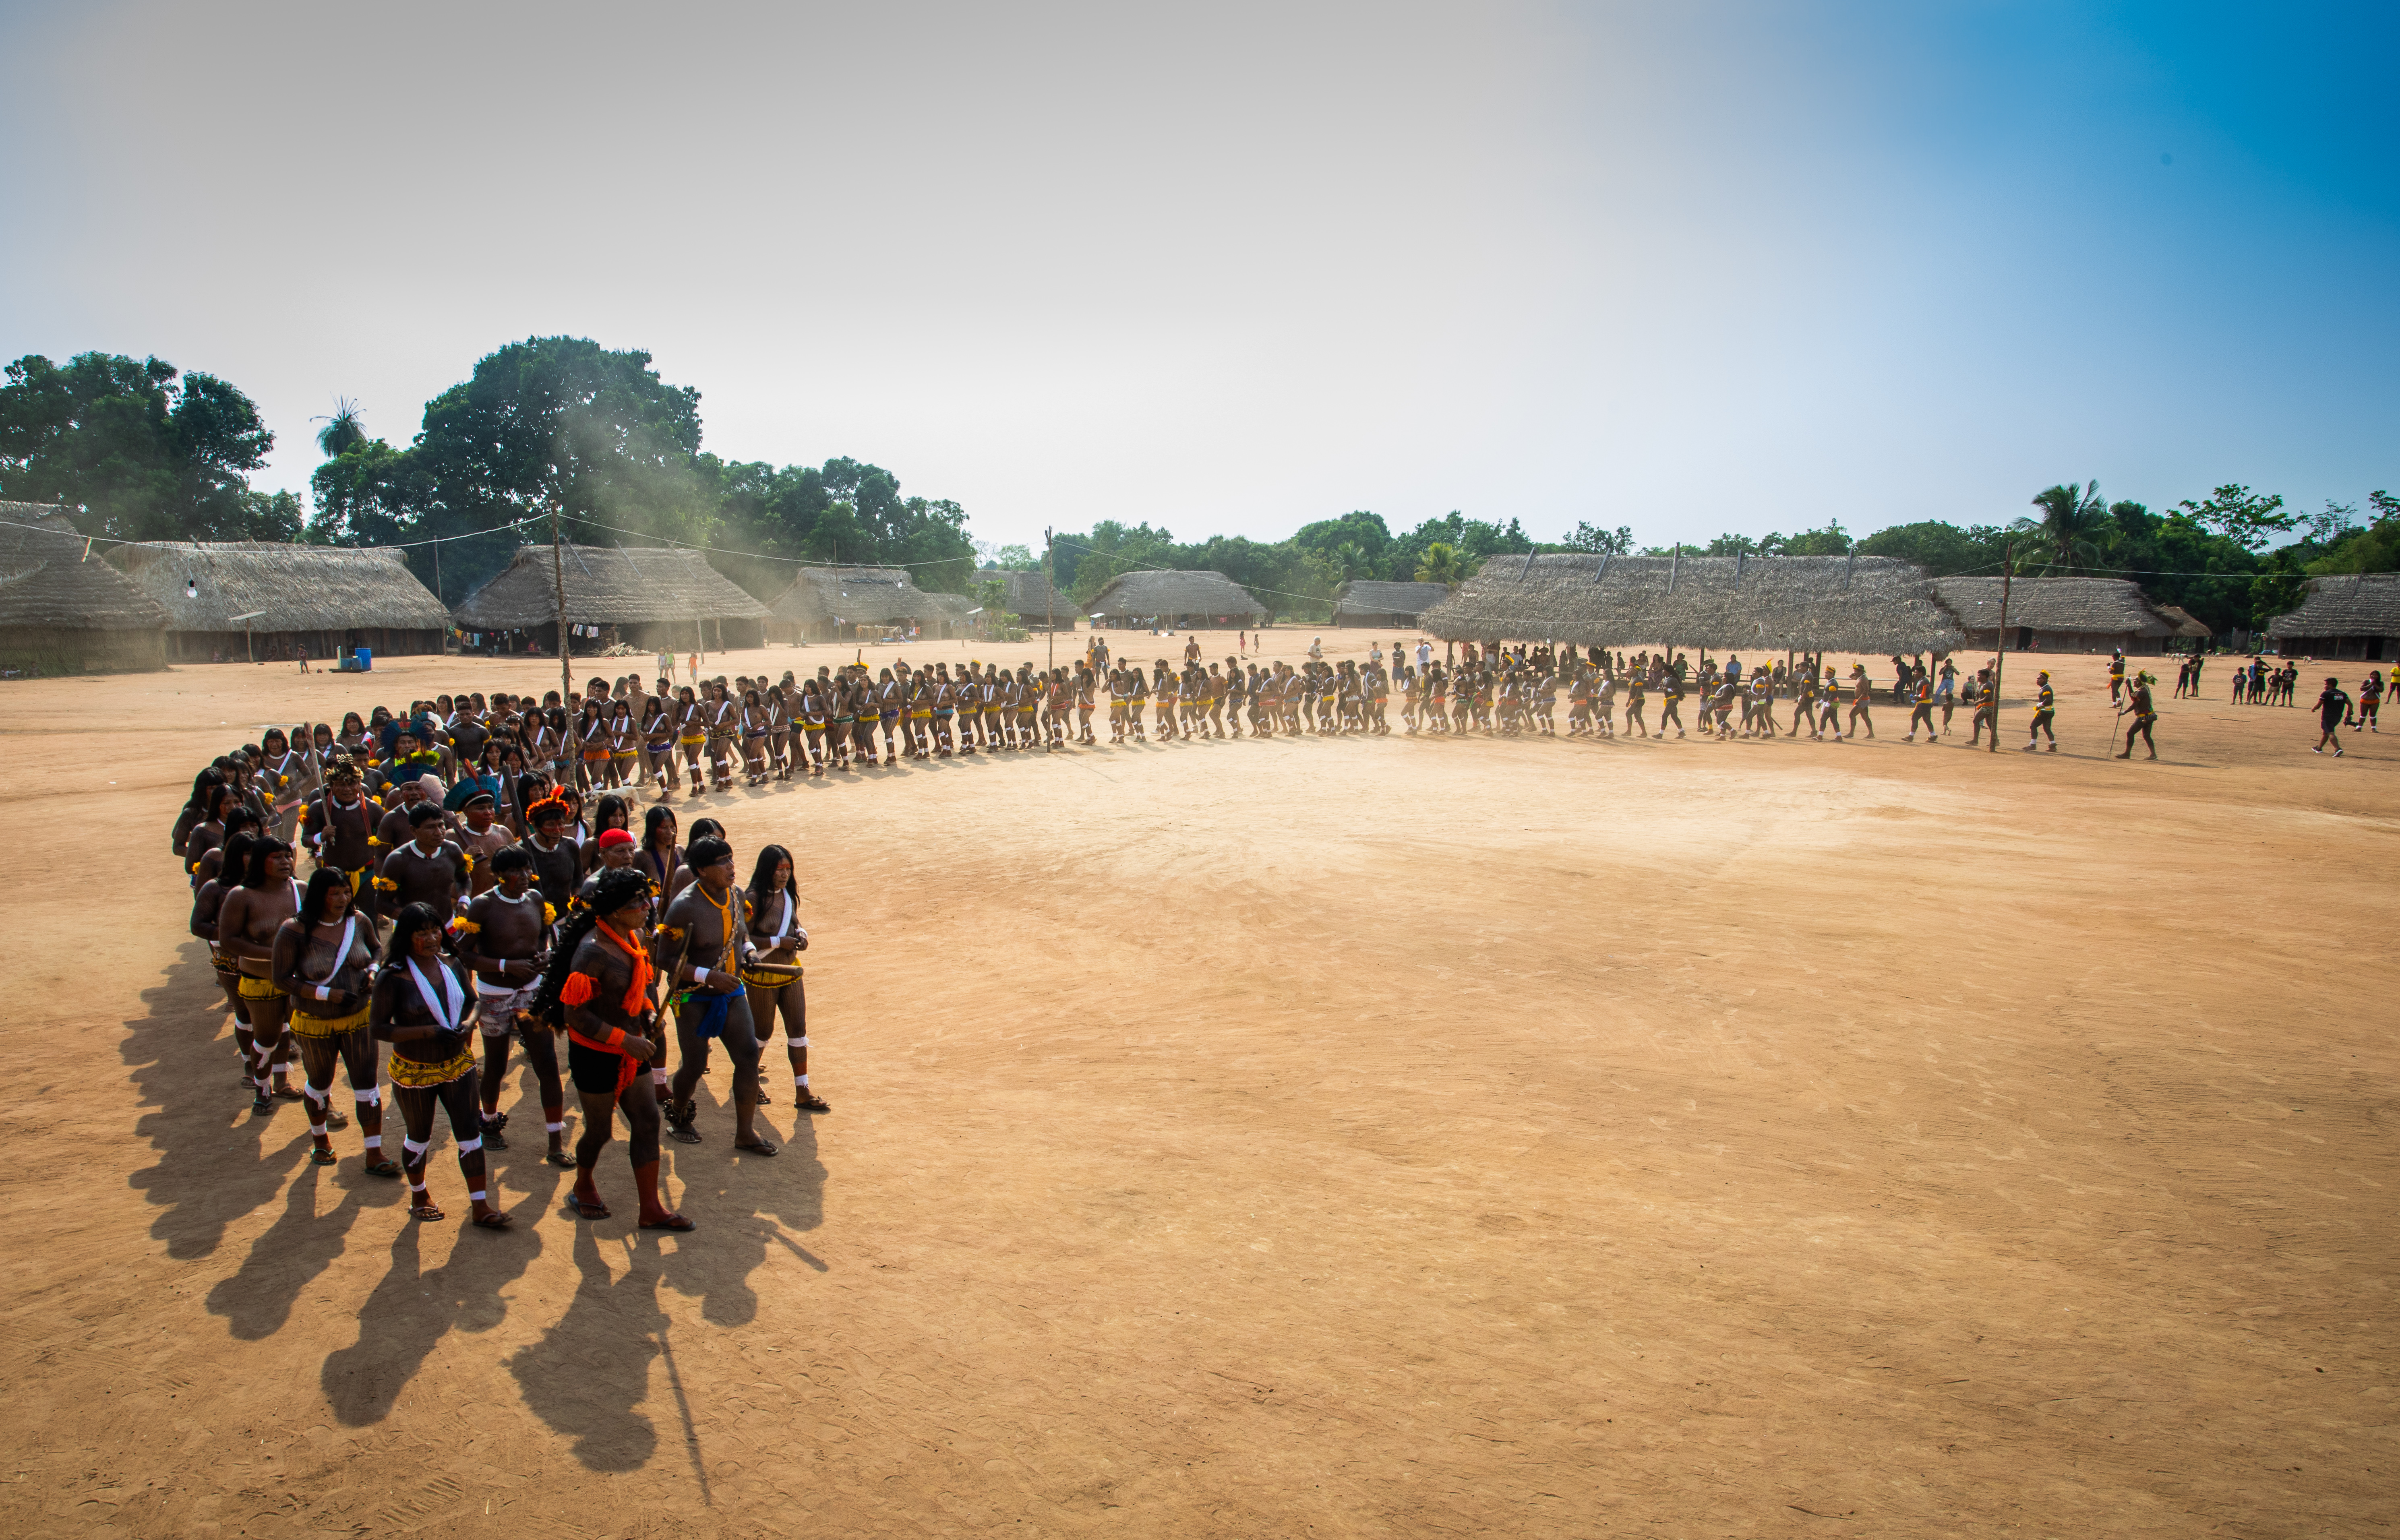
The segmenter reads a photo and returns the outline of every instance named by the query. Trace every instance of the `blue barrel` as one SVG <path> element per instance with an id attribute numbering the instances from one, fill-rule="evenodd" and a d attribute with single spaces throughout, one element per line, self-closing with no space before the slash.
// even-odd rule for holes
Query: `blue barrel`
<path id="1" fill-rule="evenodd" d="M 354 648 L 354 655 L 360 671 L 370 671 L 372 667 L 372 650 L 364 646 Z"/>

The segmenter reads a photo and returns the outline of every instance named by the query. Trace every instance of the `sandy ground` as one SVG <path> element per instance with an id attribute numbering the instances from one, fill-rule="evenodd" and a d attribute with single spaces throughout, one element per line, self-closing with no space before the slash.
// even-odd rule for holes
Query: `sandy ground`
<path id="1" fill-rule="evenodd" d="M 2102 661 L 2064 661 L 2066 754 L 1983 756 L 1892 741 L 1859 744 L 1302 740 L 1178 744 L 938 764 L 711 798 L 744 858 L 770 838 L 802 851 L 817 1081 L 837 1111 L 795 1128 L 784 1079 L 769 1120 L 789 1140 L 779 1159 L 735 1158 L 722 1068 L 702 1090 L 704 1143 L 666 1156 L 691 1237 L 635 1233 L 620 1144 L 601 1172 L 619 1218 L 579 1224 L 530 1138 L 497 1162 L 516 1233 L 468 1233 L 446 1134 L 431 1166 L 450 1223 L 409 1223 L 397 1185 L 306 1161 L 301 1111 L 253 1121 L 166 833 L 194 765 L 261 724 L 452 688 L 554 685 L 556 664 L 390 660 L 366 680 L 234 665 L 96 681 L 1 685 L 9 935 L 5 1383 L 5 1531 L 20 1535 L 1556 1534 L 2383 1534 L 2400 1514 L 2393 1421 L 2395 1133 L 2393 741 L 2359 735 L 2345 760 L 2311 756 L 2309 712 L 2249 708 L 2164 700 L 2162 764 L 2102 759 Z M 811 667 L 835 650 L 775 648 L 712 667 Z"/>

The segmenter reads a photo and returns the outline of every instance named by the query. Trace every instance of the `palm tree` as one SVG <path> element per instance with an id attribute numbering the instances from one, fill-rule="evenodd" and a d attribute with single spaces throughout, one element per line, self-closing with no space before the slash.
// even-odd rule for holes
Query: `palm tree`
<path id="1" fill-rule="evenodd" d="M 2080 491 L 2073 483 L 2053 486 L 2035 496 L 2031 505 L 2042 511 L 2038 519 L 2023 521 L 2023 526 L 2034 531 L 2049 549 L 2051 565 L 2073 572 L 2095 563 L 2100 552 L 2100 538 L 2108 518 L 2107 505 L 2098 494 L 2096 478 Z"/>
<path id="2" fill-rule="evenodd" d="M 326 426 L 318 432 L 317 441 L 326 458 L 336 458 L 346 450 L 366 443 L 367 438 L 355 402 L 337 398 L 337 411 L 333 416 L 310 419 L 325 422 Z"/>
<path id="3" fill-rule="evenodd" d="M 1418 564 L 1415 575 L 1416 581 L 1441 582 L 1455 590 L 1466 578 L 1466 563 L 1456 548 L 1446 542 L 1434 542 L 1428 545 Z"/>

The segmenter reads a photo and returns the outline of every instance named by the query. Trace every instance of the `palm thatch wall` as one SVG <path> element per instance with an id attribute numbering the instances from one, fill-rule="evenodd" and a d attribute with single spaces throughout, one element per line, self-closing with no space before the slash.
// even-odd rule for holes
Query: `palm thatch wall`
<path id="1" fill-rule="evenodd" d="M 439 652 L 448 625 L 448 614 L 436 597 L 412 574 L 400 550 L 249 542 L 156 542 L 121 547 L 116 555 L 135 582 L 170 615 L 169 647 L 176 657 L 289 657 L 301 645 L 320 660 L 346 647 L 365 646 L 383 653 Z"/>
<path id="2" fill-rule="evenodd" d="M 0 667 L 15 672 L 51 675 L 96 670 L 153 669 L 162 666 L 167 613 L 124 573 L 92 552 L 61 510 L 47 505 L 0 501 Z"/>
<path id="3" fill-rule="evenodd" d="M 975 606 L 960 596 L 929 593 L 917 587 L 907 568 L 835 566 L 801 568 L 785 589 L 768 604 L 770 634 L 777 640 L 829 640 L 856 635 L 858 626 L 918 627 L 927 638 L 963 634 L 971 624 L 966 612 Z"/>
<path id="4" fill-rule="evenodd" d="M 1650 646 L 1739 650 L 1755 648 L 1875 653 L 1957 650 L 1964 639 L 1956 619 L 1937 601 L 1931 579 L 1913 564 L 1878 557 L 1636 557 L 1562 554 L 1493 556 L 1458 592 L 1424 613 L 1421 628 L 1446 640 L 1551 642 L 1615 647 Z"/>
<path id="5" fill-rule="evenodd" d="M 1043 573 L 983 568 L 972 574 L 972 581 L 978 584 L 989 581 L 1001 581 L 1006 590 L 1005 607 L 1018 616 L 1021 623 L 1030 630 L 1073 630 L 1078 607 L 1066 596 L 1057 591 Z"/>
<path id="6" fill-rule="evenodd" d="M 1451 591 L 1445 583 L 1354 580 L 1344 585 L 1340 592 L 1333 617 L 1333 625 L 1414 628 L 1425 612 L 1449 596 Z"/>
<path id="7" fill-rule="evenodd" d="M 1268 619 L 1268 611 L 1243 588 L 1220 572 L 1209 571 L 1152 570 L 1125 573 L 1112 579 L 1085 609 L 1105 622 L 1119 624 L 1160 622 L 1180 626 L 1193 623 L 1255 625 Z"/>
<path id="8" fill-rule="evenodd" d="M 480 633 L 525 633 L 554 645 L 552 630 L 558 611 L 554 589 L 563 574 L 567 623 L 604 628 L 618 640 L 638 647 L 721 648 L 759 645 L 769 611 L 765 605 L 712 568 L 700 552 L 674 548 L 563 546 L 554 563 L 551 545 L 521 546 L 509 565 L 459 604 L 453 616 L 460 630 Z"/>
<path id="9" fill-rule="evenodd" d="M 2309 579 L 2306 597 L 2298 610 L 2273 619 L 2267 629 L 2284 656 L 2382 661 L 2400 659 L 2400 572 L 2328 576 Z"/>
<path id="10" fill-rule="evenodd" d="M 2124 579 L 2073 577 L 2018 578 L 2007 582 L 2007 623 L 2011 649 L 2026 651 L 2158 653 L 2167 639 L 2181 635 L 2180 625 L 2161 614 L 2136 583 Z M 1959 619 L 1974 647 L 1997 646 L 2001 617 L 2002 578 L 1944 577 L 1935 580 L 1936 594 Z"/>

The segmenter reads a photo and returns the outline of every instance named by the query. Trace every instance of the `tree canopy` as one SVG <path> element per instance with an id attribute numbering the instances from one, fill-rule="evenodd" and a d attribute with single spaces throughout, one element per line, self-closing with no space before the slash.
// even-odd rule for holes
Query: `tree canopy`
<path id="1" fill-rule="evenodd" d="M 300 533 L 298 500 L 251 491 L 246 473 L 260 467 L 275 443 L 250 397 L 214 375 L 182 373 L 165 361 L 91 352 L 76 356 L 62 367 L 37 354 L 8 363 L 0 391 L 0 499 L 61 504 L 83 533 L 129 539 L 291 539 Z"/>

